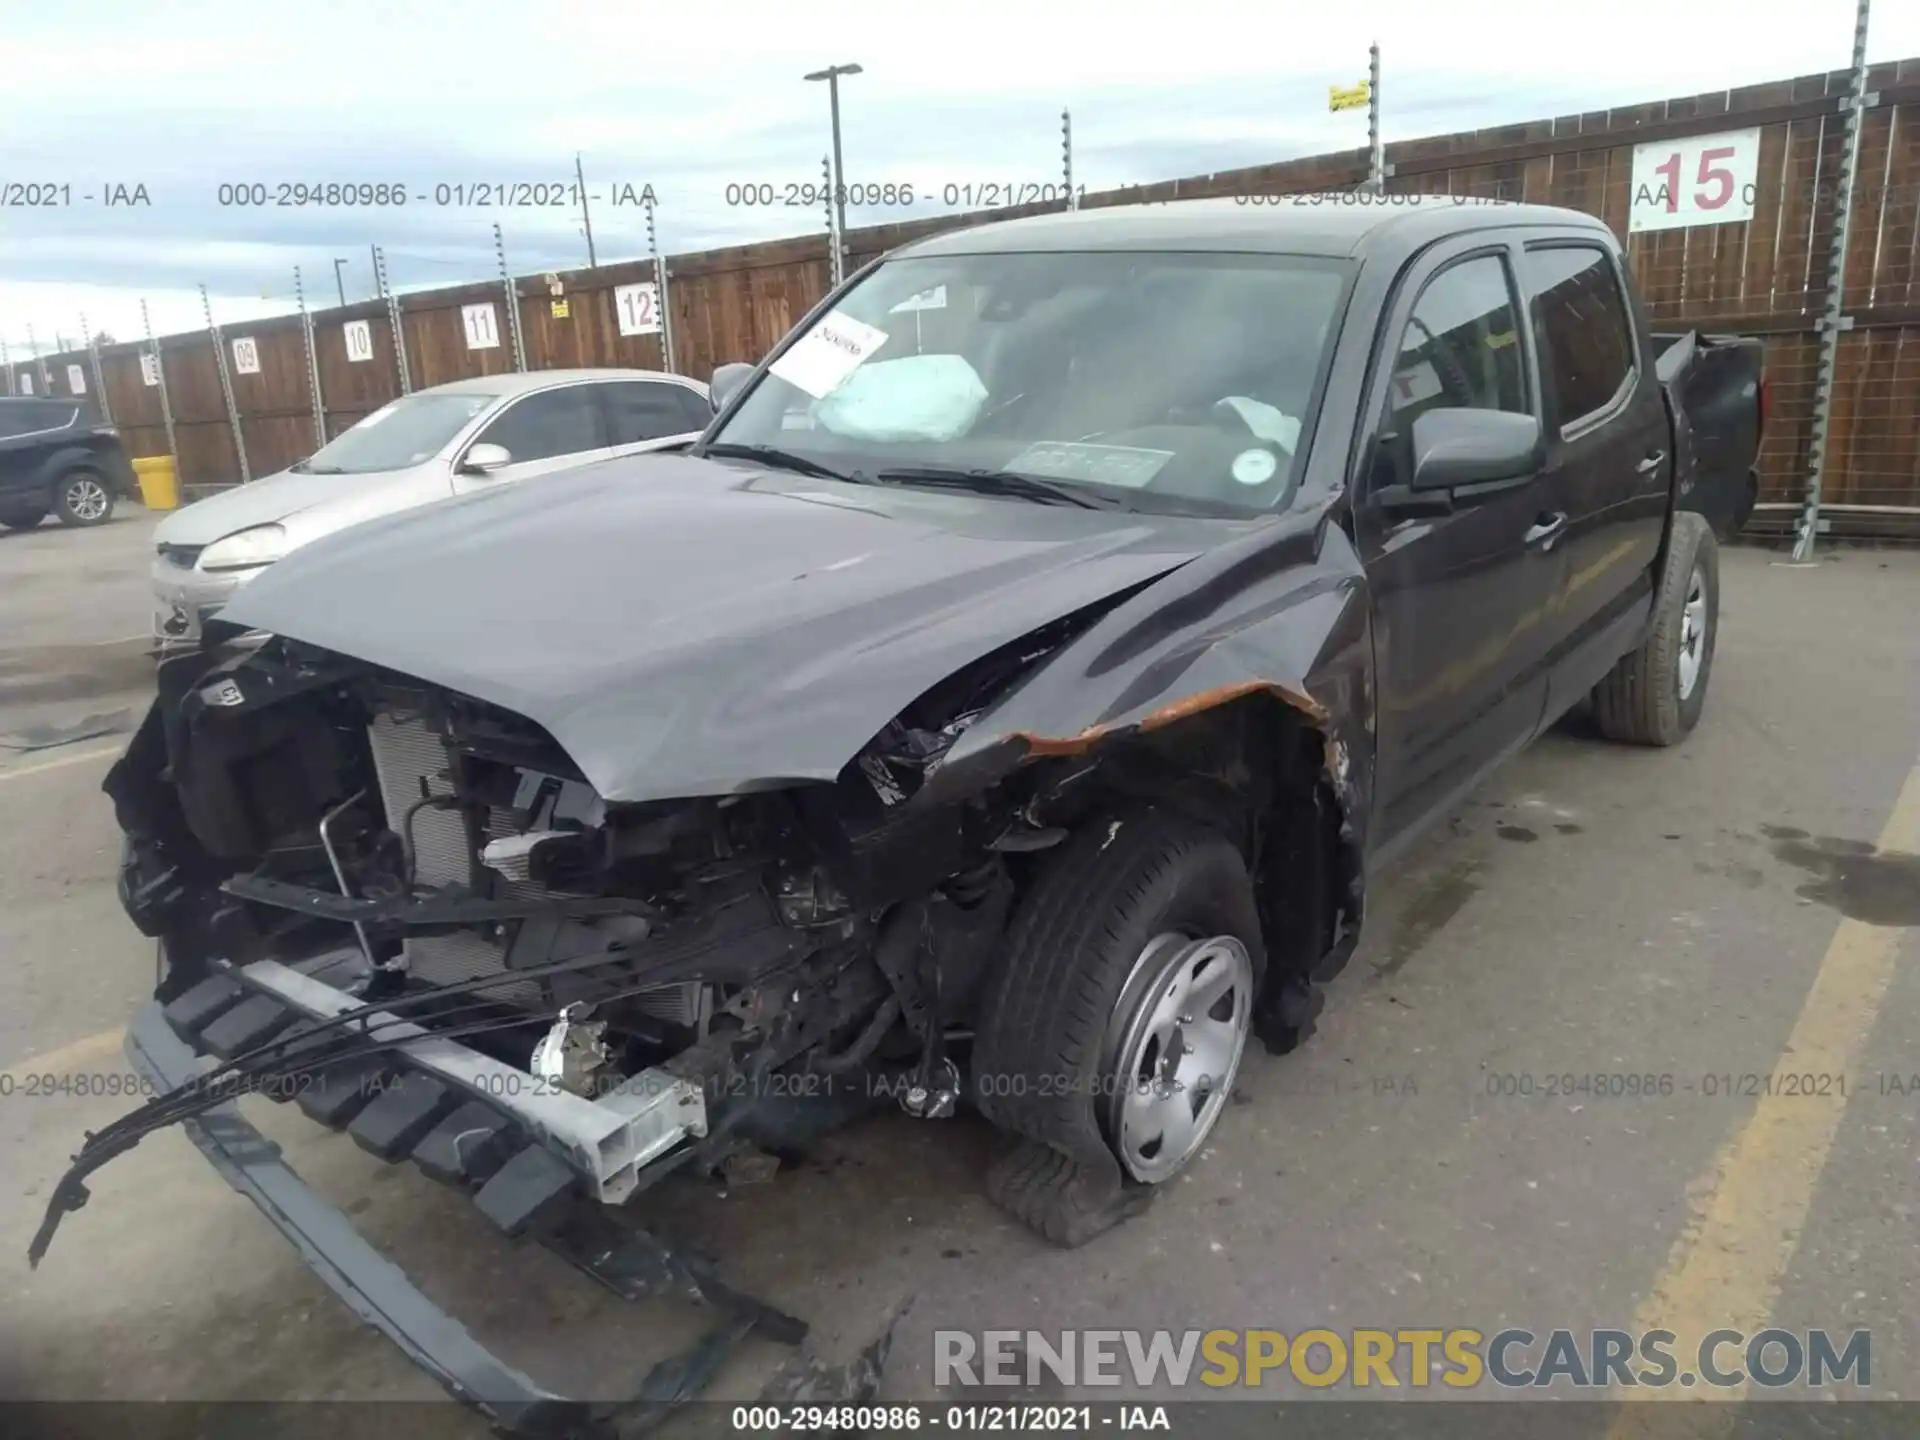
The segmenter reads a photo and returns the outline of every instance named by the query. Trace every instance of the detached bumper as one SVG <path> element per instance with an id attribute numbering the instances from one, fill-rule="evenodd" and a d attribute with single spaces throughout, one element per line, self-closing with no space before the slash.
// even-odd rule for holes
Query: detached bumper
<path id="1" fill-rule="evenodd" d="M 588 1408 L 550 1393 L 482 1347 L 467 1330 L 432 1303 L 401 1270 L 377 1252 L 336 1209 L 315 1194 L 284 1161 L 279 1150 L 229 1104 L 184 1124 L 189 1137 L 226 1181 L 259 1208 L 264 1217 L 293 1245 L 300 1257 L 359 1318 L 379 1330 L 453 1395 L 517 1434 L 555 1436 L 585 1433 Z M 195 1053 L 170 1030 L 158 1003 L 148 1003 L 129 1027 L 125 1051 L 134 1068 L 162 1091 L 190 1081 L 201 1067 Z"/>
<path id="2" fill-rule="evenodd" d="M 291 1243 L 302 1260 L 359 1318 L 385 1335 L 453 1397 L 483 1413 L 501 1432 L 534 1440 L 638 1434 L 704 1389 L 736 1343 L 755 1331 L 781 1343 L 798 1344 L 807 1326 L 721 1284 L 695 1259 L 675 1254 L 641 1232 L 611 1229 L 598 1202 L 585 1200 L 577 1216 L 534 1237 L 625 1300 L 672 1295 L 713 1305 L 724 1318 L 689 1351 L 659 1361 L 630 1402 L 586 1402 L 562 1397 L 496 1357 L 364 1239 L 338 1210 L 313 1192 L 268 1140 L 229 1103 L 183 1123 L 191 1139 L 217 1171 Z M 129 1028 L 125 1051 L 134 1068 L 160 1090 L 172 1090 L 200 1072 L 202 1060 L 173 1030 L 160 1003 L 143 1006 Z"/>

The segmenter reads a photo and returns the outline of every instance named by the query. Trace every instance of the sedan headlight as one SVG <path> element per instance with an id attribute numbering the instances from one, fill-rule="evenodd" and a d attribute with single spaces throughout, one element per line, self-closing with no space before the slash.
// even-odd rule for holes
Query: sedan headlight
<path id="1" fill-rule="evenodd" d="M 201 570 L 216 572 L 254 568 L 277 561 L 286 553 L 286 531 L 280 524 L 266 524 L 235 532 L 205 547 L 197 563 Z"/>

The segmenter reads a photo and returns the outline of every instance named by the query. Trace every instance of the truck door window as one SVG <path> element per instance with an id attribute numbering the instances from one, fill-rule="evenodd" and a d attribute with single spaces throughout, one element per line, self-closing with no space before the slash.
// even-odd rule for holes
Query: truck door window
<path id="1" fill-rule="evenodd" d="M 1629 383 L 1635 369 L 1633 337 L 1615 268 L 1607 251 L 1596 245 L 1555 245 L 1526 251 L 1525 273 L 1529 291 L 1536 299 L 1541 349 L 1541 369 L 1548 389 L 1555 399 L 1555 416 L 1562 429 L 1578 424 L 1613 405 Z"/>
<path id="2" fill-rule="evenodd" d="M 1405 435 L 1419 414 L 1438 407 L 1474 408 L 1529 413 L 1523 356 L 1516 328 L 1517 310 L 1506 266 L 1498 255 L 1482 255 L 1454 264 L 1431 279 L 1414 306 L 1401 340 L 1391 381 L 1388 428 Z"/>

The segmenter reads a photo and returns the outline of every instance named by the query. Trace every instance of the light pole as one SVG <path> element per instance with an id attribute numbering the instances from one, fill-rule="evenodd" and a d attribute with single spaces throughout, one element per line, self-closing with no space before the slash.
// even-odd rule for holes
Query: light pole
<path id="1" fill-rule="evenodd" d="M 837 243 L 844 248 L 846 231 L 845 212 L 846 187 L 842 159 L 840 113 L 838 93 L 838 79 L 844 75 L 849 76 L 863 73 L 863 67 L 856 63 L 832 66 L 810 73 L 803 77 L 807 82 L 825 80 L 829 87 L 832 136 L 832 151 L 834 174 L 834 193 L 833 197 L 838 235 Z"/>
<path id="2" fill-rule="evenodd" d="M 333 258 L 332 263 L 335 272 L 337 292 L 340 306 L 344 309 L 346 305 L 341 269 L 349 260 L 342 258 Z"/>

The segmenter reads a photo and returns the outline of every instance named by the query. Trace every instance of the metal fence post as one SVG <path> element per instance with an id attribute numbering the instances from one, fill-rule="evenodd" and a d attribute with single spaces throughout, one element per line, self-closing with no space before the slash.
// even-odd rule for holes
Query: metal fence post
<path id="1" fill-rule="evenodd" d="M 512 350 L 516 371 L 524 372 L 528 369 L 521 327 L 517 291 L 507 265 L 501 226 L 496 222 L 493 226 L 494 236 L 504 294 Z"/>
<path id="2" fill-rule="evenodd" d="M 97 402 L 102 419 L 110 426 L 114 423 L 110 400 L 106 392 L 97 341 L 83 313 L 80 317 L 82 325 L 83 342 L 88 352 Z"/>
<path id="3" fill-rule="evenodd" d="M 834 203 L 835 195 L 831 157 L 823 156 L 823 177 L 826 196 L 826 217 L 829 242 L 829 272 L 830 288 L 838 288 L 842 281 L 844 270 L 843 238 L 839 231 Z"/>
<path id="4" fill-rule="evenodd" d="M 677 373 L 674 329 L 668 291 L 669 278 L 658 240 L 656 221 L 655 201 L 650 192 L 645 200 L 648 247 L 653 264 L 656 295 L 660 319 L 663 368 L 670 373 Z"/>
<path id="5" fill-rule="evenodd" d="M 383 250 L 377 245 L 371 247 L 371 257 L 375 272 L 376 294 L 386 302 L 400 391 L 403 395 L 412 393 L 409 362 L 405 342 L 400 303 L 389 285 Z"/>
<path id="6" fill-rule="evenodd" d="M 148 349 L 153 358 L 156 380 L 169 455 L 174 459 L 177 480 L 179 477 L 179 462 L 174 423 L 166 381 L 162 354 L 154 335 L 145 297 L 140 302 Z"/>
<path id="7" fill-rule="evenodd" d="M 327 443 L 325 415 L 317 356 L 315 332 L 311 314 L 306 306 L 300 267 L 296 264 L 293 268 L 297 300 L 301 322 L 314 423 L 314 445 L 316 450 Z"/>
<path id="8" fill-rule="evenodd" d="M 202 283 L 199 287 L 210 336 L 214 347 L 216 363 L 232 433 L 243 485 L 250 482 L 251 475 L 245 447 L 243 434 L 225 351 L 225 343 L 221 332 L 213 318 L 206 286 Z"/>
<path id="9" fill-rule="evenodd" d="M 51 389 L 48 372 L 38 350 L 37 339 L 32 324 L 28 323 L 26 327 L 29 347 L 29 363 L 34 375 L 34 387 L 35 393 L 43 396 L 49 394 Z"/>
<path id="10" fill-rule="evenodd" d="M 1074 183 L 1073 149 L 1070 110 L 1064 107 L 1061 114 L 1063 151 L 1063 170 L 1066 192 L 1066 207 L 1069 211 L 1078 209 L 1078 201 Z"/>
<path id="11" fill-rule="evenodd" d="M 1815 376 L 1815 398 L 1807 484 L 1792 557 L 1795 562 L 1811 562 L 1820 520 L 1821 499 L 1830 442 L 1834 385 L 1842 333 L 1852 327 L 1852 319 L 1844 315 L 1846 262 L 1852 227 L 1853 193 L 1865 109 L 1868 102 L 1866 51 L 1870 0 L 1858 0 L 1852 55 L 1852 74 L 1846 103 L 1842 151 L 1834 194 L 1838 208 L 1828 272 L 1826 298 L 1820 323 L 1820 343 Z"/>
<path id="12" fill-rule="evenodd" d="M 4 339 L 0 339 L 0 370 L 4 370 L 6 390 L 6 394 L 11 397 L 16 394 L 15 385 L 15 378 L 11 363 L 9 349 Z"/>
<path id="13" fill-rule="evenodd" d="M 1383 194 L 1385 177 L 1384 151 L 1381 127 L 1381 97 L 1380 48 L 1376 42 L 1370 48 L 1368 119 L 1369 136 L 1368 141 L 1369 152 L 1367 189 L 1372 193 Z"/>

